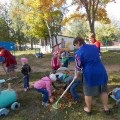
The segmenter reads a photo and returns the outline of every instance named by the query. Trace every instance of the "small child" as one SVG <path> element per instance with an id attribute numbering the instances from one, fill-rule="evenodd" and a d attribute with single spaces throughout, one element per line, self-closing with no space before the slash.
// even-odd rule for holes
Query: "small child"
<path id="1" fill-rule="evenodd" d="M 74 77 L 70 72 L 70 71 L 66 69 L 65 71 L 64 69 L 63 75 L 61 74 L 58 76 L 57 72 L 56 74 L 59 81 L 63 81 L 65 83 L 64 90 L 65 90 L 72 81 Z M 71 86 L 70 86 L 69 90 L 72 96 L 75 101 L 80 101 L 80 97 L 79 96 L 76 92 L 76 88 L 80 85 L 80 80 L 75 80 Z"/>
<path id="2" fill-rule="evenodd" d="M 54 74 L 49 74 L 51 75 L 42 78 L 34 83 L 34 86 L 35 90 L 41 93 L 42 93 L 43 97 L 42 105 L 44 106 L 48 106 L 48 104 L 49 106 L 48 101 L 52 103 L 53 102 L 53 98 L 51 90 L 52 81 L 53 82 L 57 81 L 56 80 L 56 75 Z"/>
<path id="3" fill-rule="evenodd" d="M 68 67 L 69 59 L 69 52 L 64 50 L 63 50 L 61 54 L 62 61 L 61 59 L 62 68 L 63 67 Z"/>
<path id="4" fill-rule="evenodd" d="M 52 70 L 57 70 L 60 66 L 60 60 L 58 55 L 58 51 L 55 51 L 53 54 L 51 61 L 51 64 Z"/>
<path id="5" fill-rule="evenodd" d="M 27 91 L 29 88 L 29 73 L 31 72 L 31 68 L 29 64 L 28 66 L 28 59 L 26 58 L 21 58 L 21 62 L 23 66 L 22 65 L 21 72 L 23 74 L 24 86 L 24 91 Z"/>

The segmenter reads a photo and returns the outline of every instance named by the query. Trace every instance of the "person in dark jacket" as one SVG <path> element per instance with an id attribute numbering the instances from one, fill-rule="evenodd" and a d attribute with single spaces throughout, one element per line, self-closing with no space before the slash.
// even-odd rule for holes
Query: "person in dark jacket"
<path id="1" fill-rule="evenodd" d="M 74 79 L 77 79 L 79 77 L 79 73 L 81 70 L 82 68 L 83 78 L 83 90 L 85 98 L 86 107 L 84 107 L 84 111 L 89 114 L 91 114 L 92 96 L 100 95 L 101 100 L 104 108 L 104 112 L 109 115 L 110 111 L 108 107 L 108 97 L 107 88 L 108 78 L 107 73 L 104 66 L 101 61 L 100 57 L 99 56 L 99 49 L 94 45 L 85 44 L 84 40 L 82 38 L 76 37 L 73 43 L 73 44 L 77 49 L 78 47 L 78 51 L 76 51 L 75 56 L 76 71 L 74 77 Z"/>
<path id="2" fill-rule="evenodd" d="M 26 58 L 21 58 L 21 62 L 23 66 L 22 65 L 21 72 L 23 74 L 24 86 L 24 91 L 27 91 L 29 88 L 29 73 L 31 72 L 31 68 L 29 64 L 28 66 L 28 59 Z"/>

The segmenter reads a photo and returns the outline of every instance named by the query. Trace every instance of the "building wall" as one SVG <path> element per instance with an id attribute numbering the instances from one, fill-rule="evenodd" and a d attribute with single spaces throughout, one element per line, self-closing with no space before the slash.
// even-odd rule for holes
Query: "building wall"
<path id="1" fill-rule="evenodd" d="M 61 41 L 62 37 L 65 41 L 66 45 L 69 45 L 67 46 L 71 49 L 69 50 L 74 50 L 74 48 L 73 44 L 74 38 L 66 36 L 59 35 L 57 36 L 58 44 L 62 42 Z M 53 44 L 56 45 L 56 42 L 54 37 Z"/>

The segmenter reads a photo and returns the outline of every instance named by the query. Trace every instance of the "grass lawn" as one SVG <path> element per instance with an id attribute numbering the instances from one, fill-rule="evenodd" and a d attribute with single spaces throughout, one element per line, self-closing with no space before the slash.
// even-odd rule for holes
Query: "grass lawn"
<path id="1" fill-rule="evenodd" d="M 109 98 L 109 105 L 111 109 L 111 115 L 107 116 L 104 114 L 103 110 L 99 97 L 94 97 L 93 100 L 92 115 L 90 116 L 86 115 L 83 110 L 84 104 L 85 106 L 84 99 L 82 92 L 82 84 L 77 90 L 81 97 L 81 101 L 78 103 L 74 102 L 71 97 L 69 93 L 66 94 L 60 102 L 58 110 L 54 110 L 51 106 L 44 108 L 41 104 L 42 99 L 42 95 L 35 91 L 33 88 L 26 92 L 23 91 L 23 85 L 22 76 L 19 70 L 17 71 L 18 75 L 20 79 L 12 81 L 8 81 L 12 83 L 12 88 L 17 91 L 18 97 L 18 102 L 20 102 L 21 106 L 19 110 L 13 111 L 11 109 L 8 115 L 4 117 L 0 117 L 0 120 L 120 120 L 120 108 L 119 108 L 115 105 L 115 101 L 113 99 Z M 49 63 L 51 59 L 51 55 L 49 54 L 45 55 L 44 58 L 35 58 L 34 51 L 25 51 L 23 52 L 17 52 L 16 54 L 16 58 L 18 62 L 18 66 L 20 67 L 21 66 L 20 59 L 21 57 L 25 57 L 29 58 L 29 62 L 32 67 L 33 71 L 31 74 L 30 78 L 30 82 L 36 81 L 37 80 L 44 76 L 49 74 L 50 70 L 50 65 L 47 63 Z M 109 91 L 110 91 L 117 86 L 120 87 L 120 60 L 120 51 L 110 51 L 106 52 L 102 52 L 102 60 L 106 67 L 112 66 L 110 72 L 108 72 L 109 78 L 109 82 L 108 87 Z M 55 102 L 60 95 L 61 95 L 62 91 L 58 90 L 59 91 L 55 91 Z M 5 74 L 0 74 L 0 79 L 7 78 Z M 117 66 L 113 72 L 112 70 L 113 66 Z M 3 86 L 3 88 L 7 88 L 6 82 Z"/>

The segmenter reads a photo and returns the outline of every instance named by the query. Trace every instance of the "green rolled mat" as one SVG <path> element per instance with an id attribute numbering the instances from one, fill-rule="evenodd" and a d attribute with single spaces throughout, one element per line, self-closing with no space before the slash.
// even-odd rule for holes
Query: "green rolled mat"
<path id="1" fill-rule="evenodd" d="M 0 92 L 0 108 L 8 107 L 9 106 L 14 102 L 17 100 L 16 92 L 13 90 L 4 90 Z"/>

